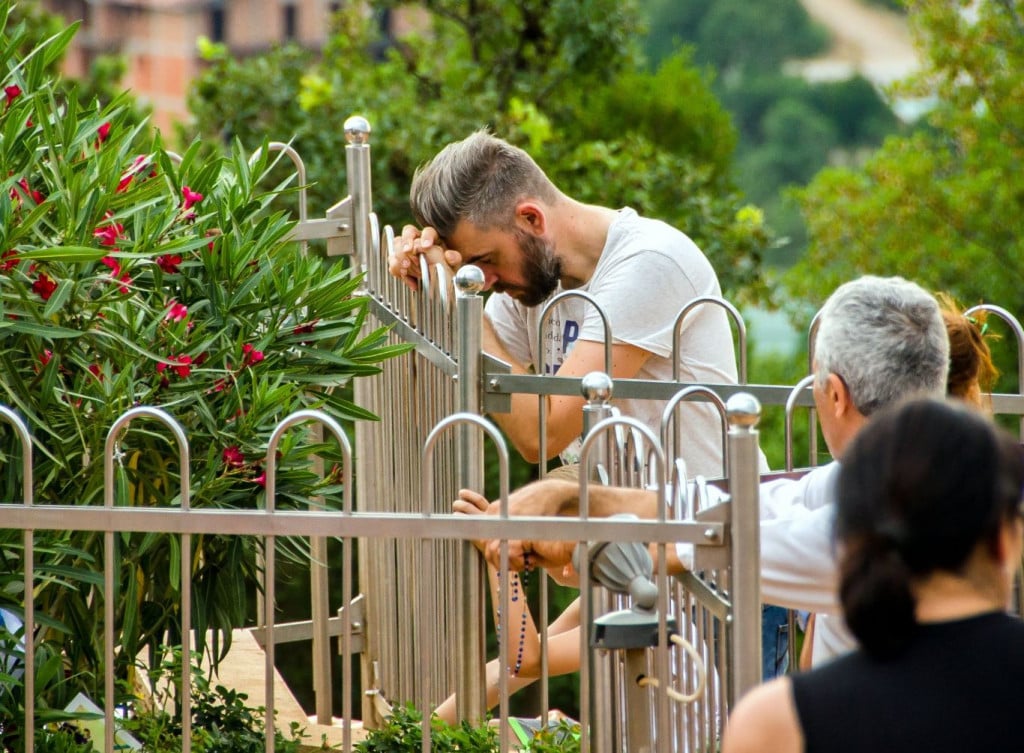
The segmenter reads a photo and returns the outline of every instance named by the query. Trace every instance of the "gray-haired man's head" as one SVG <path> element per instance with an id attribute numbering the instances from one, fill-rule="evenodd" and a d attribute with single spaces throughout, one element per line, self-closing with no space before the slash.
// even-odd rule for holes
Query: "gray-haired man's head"
<path id="1" fill-rule="evenodd" d="M 865 416 L 914 396 L 942 397 L 945 393 L 949 361 L 948 335 L 935 298 L 918 285 L 901 278 L 866 276 L 842 285 L 832 294 L 821 310 L 814 349 L 814 358 L 817 382 L 823 383 L 831 372 L 843 380 L 858 411 Z"/>

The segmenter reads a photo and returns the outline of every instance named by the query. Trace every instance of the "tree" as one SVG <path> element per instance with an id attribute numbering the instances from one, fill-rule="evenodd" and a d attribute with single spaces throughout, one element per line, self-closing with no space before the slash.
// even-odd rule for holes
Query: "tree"
<path id="1" fill-rule="evenodd" d="M 376 15 L 350 9 L 336 14 L 337 27 L 320 61 L 303 66 L 292 51 L 280 50 L 265 58 L 237 62 L 213 46 L 210 67 L 196 84 L 189 102 L 203 134 L 230 133 L 245 143 L 258 143 L 264 136 L 293 142 L 306 161 L 316 205 L 328 206 L 346 193 L 340 162 L 344 139 L 337 124 L 356 111 L 368 117 L 375 130 L 373 172 L 376 209 L 384 222 L 399 226 L 410 220 L 407 195 L 414 169 L 446 143 L 485 125 L 531 152 L 556 182 L 575 197 L 612 206 L 627 205 L 680 226 L 708 252 L 731 296 L 758 286 L 761 251 L 771 241 L 757 211 L 746 209 L 727 177 L 735 137 L 726 114 L 711 93 L 705 76 L 692 68 L 685 56 L 673 57 L 654 73 L 642 71 L 636 49 L 640 19 L 633 4 L 614 0 L 526 0 L 514 4 L 493 0 L 427 0 L 402 7 L 419 9 L 424 21 L 418 33 L 388 40 L 375 24 Z M 377 1 L 372 8 L 391 7 L 398 3 Z"/>
<path id="2" fill-rule="evenodd" d="M 698 59 L 711 63 L 725 76 L 731 71 L 743 72 L 779 67 L 787 59 L 808 57 L 826 48 L 828 36 L 826 32 L 812 22 L 802 4 L 791 0 L 760 0 L 755 11 L 750 4 L 741 0 L 719 0 L 710 5 L 697 30 Z"/>
<path id="3" fill-rule="evenodd" d="M 785 278 L 793 297 L 820 303 L 836 285 L 863 273 L 900 274 L 937 290 L 950 290 L 963 302 L 992 301 L 1014 311 L 1024 310 L 1024 199 L 1019 173 L 1024 155 L 1024 18 L 1020 4 L 1009 0 L 989 0 L 966 7 L 937 0 L 909 2 L 909 17 L 927 68 L 898 91 L 901 95 L 933 98 L 935 105 L 928 117 L 928 127 L 903 137 L 891 137 L 861 169 L 826 169 L 800 195 L 812 240 L 806 257 Z"/>

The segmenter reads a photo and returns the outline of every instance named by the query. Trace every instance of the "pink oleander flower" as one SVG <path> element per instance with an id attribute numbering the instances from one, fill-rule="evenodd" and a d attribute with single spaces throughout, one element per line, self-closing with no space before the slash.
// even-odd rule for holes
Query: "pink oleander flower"
<path id="1" fill-rule="evenodd" d="M 31 189 L 27 179 L 23 177 L 17 182 L 27 196 L 28 196 L 37 204 L 42 204 L 46 197 L 38 190 Z M 12 201 L 21 201 L 21 196 L 15 187 L 10 190 L 10 197 Z"/>
<path id="2" fill-rule="evenodd" d="M 182 263 L 182 257 L 178 255 L 165 254 L 157 257 L 156 264 L 167 274 L 177 273 L 179 269 L 178 265 Z"/>
<path id="3" fill-rule="evenodd" d="M 94 236 L 100 239 L 101 245 L 106 246 L 114 246 L 119 238 L 123 236 L 124 228 L 121 223 L 109 223 L 111 224 L 99 227 L 94 230 Z"/>
<path id="4" fill-rule="evenodd" d="M 244 456 L 237 446 L 230 446 L 225 449 L 222 454 L 222 458 L 225 464 L 230 468 L 242 468 L 245 464 Z"/>
<path id="5" fill-rule="evenodd" d="M 123 294 L 128 294 L 130 291 L 130 286 L 133 282 L 132 278 L 128 273 L 124 273 L 117 279 L 122 283 L 119 287 L 119 292 Z"/>
<path id="6" fill-rule="evenodd" d="M 132 161 L 131 166 L 124 173 L 118 183 L 118 193 L 125 191 L 138 174 L 150 165 L 150 156 L 146 155 L 140 155 Z M 155 167 L 147 177 L 157 177 L 157 171 Z"/>
<path id="7" fill-rule="evenodd" d="M 98 144 L 101 144 L 108 139 L 111 127 L 110 122 L 104 122 L 97 130 Z"/>
<path id="8" fill-rule="evenodd" d="M 45 274 L 40 274 L 39 278 L 34 281 L 32 285 L 32 291 L 39 295 L 44 301 L 49 300 L 58 285 L 54 280 Z"/>
<path id="9" fill-rule="evenodd" d="M 187 306 L 176 301 L 171 304 L 165 317 L 165 321 L 179 322 L 186 318 L 188 314 Z"/>
<path id="10" fill-rule="evenodd" d="M 22 94 L 21 88 L 17 84 L 13 85 L 10 85 L 4 88 L 6 99 L 6 103 L 5 108 L 9 108 L 16 98 Z"/>
<path id="11" fill-rule="evenodd" d="M 99 365 L 94 363 L 88 367 L 88 371 L 94 375 L 99 381 L 103 381 L 103 376 L 102 371 Z"/>
<path id="12" fill-rule="evenodd" d="M 111 271 L 112 276 L 117 276 L 121 274 L 121 267 L 119 262 L 113 257 L 109 256 L 105 256 L 100 259 L 101 263 L 108 267 Z"/>
<path id="13" fill-rule="evenodd" d="M 312 321 L 298 326 L 293 329 L 293 335 L 308 334 L 313 332 L 316 325 L 317 325 L 320 320 L 316 319 Z"/>
<path id="14" fill-rule="evenodd" d="M 181 354 L 176 359 L 179 365 L 174 367 L 175 370 L 179 377 L 183 378 L 188 377 L 191 373 L 192 357 L 186 354 Z"/>
<path id="15" fill-rule="evenodd" d="M 266 473 L 265 471 L 251 479 L 253 483 L 265 488 L 266 486 Z"/>
<path id="16" fill-rule="evenodd" d="M 264 360 L 264 356 L 263 352 L 255 349 L 253 345 L 247 343 L 243 345 L 243 367 L 253 365 Z"/>
<path id="17" fill-rule="evenodd" d="M 40 364 L 43 366 L 47 366 L 52 359 L 53 355 L 52 351 L 48 349 L 44 349 L 39 358 Z"/>
<path id="18" fill-rule="evenodd" d="M 182 186 L 182 193 L 184 198 L 183 207 L 184 210 L 189 210 L 195 205 L 201 202 L 204 198 L 203 194 L 193 191 L 187 186 Z"/>
<path id="19" fill-rule="evenodd" d="M 161 374 L 169 368 L 173 369 L 179 377 L 184 378 L 188 377 L 191 373 L 192 365 L 192 357 L 186 354 L 182 354 L 177 356 L 171 356 L 167 359 L 177 365 L 172 365 L 162 362 L 158 363 L 156 367 L 157 374 Z"/>
<path id="20" fill-rule="evenodd" d="M 6 272 L 11 270 L 17 266 L 18 262 L 18 253 L 15 249 L 10 249 L 0 254 L 0 271 Z"/>

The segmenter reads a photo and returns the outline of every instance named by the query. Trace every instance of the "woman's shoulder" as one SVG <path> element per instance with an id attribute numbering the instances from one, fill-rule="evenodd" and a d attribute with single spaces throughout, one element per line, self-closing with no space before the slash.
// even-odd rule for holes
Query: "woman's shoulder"
<path id="1" fill-rule="evenodd" d="M 797 753 L 803 749 L 803 739 L 793 699 L 790 677 L 783 677 L 751 689 L 740 701 L 730 715 L 722 744 L 722 753 L 759 753 L 765 749 L 765 742 L 771 740 L 771 749 L 777 753 Z"/>

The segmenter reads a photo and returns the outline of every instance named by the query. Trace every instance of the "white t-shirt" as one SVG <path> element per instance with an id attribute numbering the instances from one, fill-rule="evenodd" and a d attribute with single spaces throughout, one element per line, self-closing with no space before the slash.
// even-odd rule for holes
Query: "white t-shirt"
<path id="1" fill-rule="evenodd" d="M 590 281 L 580 289 L 595 299 L 607 317 L 613 342 L 633 345 L 652 353 L 635 378 L 659 381 L 672 381 L 673 326 L 680 311 L 690 301 L 699 296 L 721 296 L 720 285 L 711 264 L 689 237 L 663 222 L 639 217 L 633 209 L 621 209 L 609 228 L 606 243 Z M 737 371 L 728 314 L 718 305 L 703 305 L 690 312 L 683 323 L 679 339 L 679 381 L 702 383 L 737 383 Z M 715 407 L 703 402 L 685 402 L 677 412 L 684 438 L 682 452 L 689 475 L 722 476 L 721 422 Z M 570 298 L 550 313 L 544 335 L 543 370 L 549 374 L 556 372 L 577 339 L 604 343 L 604 327 L 600 315 L 586 301 Z M 537 342 L 541 307 L 526 307 L 507 295 L 493 294 L 485 306 L 500 340 L 517 360 L 540 371 L 542 354 Z M 659 435 L 663 401 L 615 399 L 611 402 L 625 415 L 637 418 Z M 566 462 L 576 462 L 576 458 L 562 454 Z"/>

